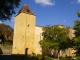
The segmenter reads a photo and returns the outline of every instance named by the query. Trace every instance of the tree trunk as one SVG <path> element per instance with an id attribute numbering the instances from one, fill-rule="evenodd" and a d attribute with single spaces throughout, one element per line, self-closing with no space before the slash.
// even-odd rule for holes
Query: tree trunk
<path id="1" fill-rule="evenodd" d="M 44 50 L 42 46 L 42 59 L 40 60 L 44 60 Z"/>
<path id="2" fill-rule="evenodd" d="M 58 60 L 60 60 L 60 53 L 59 55 L 60 50 L 58 50 Z"/>

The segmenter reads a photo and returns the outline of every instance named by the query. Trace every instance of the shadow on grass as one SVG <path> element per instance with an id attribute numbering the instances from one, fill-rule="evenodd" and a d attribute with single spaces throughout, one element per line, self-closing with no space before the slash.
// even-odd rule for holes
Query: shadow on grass
<path id="1" fill-rule="evenodd" d="M 28 55 L 27 57 L 24 53 L 24 55 L 16 54 L 10 54 L 12 55 L 6 54 L 1 54 L 0 56 L 0 60 L 39 60 L 37 57 Z"/>

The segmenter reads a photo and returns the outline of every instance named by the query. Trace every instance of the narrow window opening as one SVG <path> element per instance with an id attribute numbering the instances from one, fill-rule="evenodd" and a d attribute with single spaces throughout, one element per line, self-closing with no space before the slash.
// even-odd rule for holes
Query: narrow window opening
<path id="1" fill-rule="evenodd" d="M 28 26 L 29 28 L 29 23 Z"/>
<path id="2" fill-rule="evenodd" d="M 28 13 L 31 11 L 27 10 L 27 14 Z"/>

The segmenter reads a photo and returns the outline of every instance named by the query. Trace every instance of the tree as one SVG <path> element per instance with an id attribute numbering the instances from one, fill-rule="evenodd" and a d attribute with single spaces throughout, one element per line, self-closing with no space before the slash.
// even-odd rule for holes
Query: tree
<path id="1" fill-rule="evenodd" d="M 0 35 L 0 43 L 4 45 L 4 42 L 5 38 L 3 34 L 1 32 Z"/>
<path id="2" fill-rule="evenodd" d="M 21 0 L 0 0 L 0 20 L 3 21 L 10 20 L 10 18 L 11 18 L 14 13 L 15 15 L 15 13 L 14 9 L 19 7 L 20 3 Z"/>
<path id="3" fill-rule="evenodd" d="M 75 20 L 74 23 L 75 36 L 74 41 L 74 48 L 76 51 L 76 56 L 78 57 L 79 56 L 80 57 L 80 21 L 79 20 Z M 80 12 L 77 13 L 78 17 L 80 17 Z M 80 58 L 78 58 L 78 60 L 80 60 Z"/>
<path id="4" fill-rule="evenodd" d="M 13 28 L 12 28 L 8 25 L 4 24 L 0 24 L 0 35 L 3 36 L 4 36 L 5 40 L 7 40 L 11 39 L 12 41 L 13 35 Z"/>
<path id="5" fill-rule="evenodd" d="M 80 12 L 77 12 L 78 17 L 80 17 Z"/>
<path id="6" fill-rule="evenodd" d="M 79 50 L 80 52 L 80 21 L 79 20 L 75 20 L 74 28 L 75 30 L 75 34 L 74 43 L 74 47 L 76 51 L 76 52 L 77 57 L 80 53 Z"/>
<path id="7" fill-rule="evenodd" d="M 56 25 L 54 26 L 48 26 L 50 25 L 46 26 L 43 28 L 43 40 L 40 41 L 40 44 L 44 52 L 46 49 L 53 49 L 58 50 L 58 58 L 59 60 L 59 56 L 60 50 L 66 50 L 64 49 L 68 48 L 68 44 L 69 40 L 66 29 L 64 27 Z"/>
<path id="8" fill-rule="evenodd" d="M 75 34 L 76 38 L 78 36 L 80 36 L 80 21 L 79 20 L 75 20 L 74 23 L 74 28 L 76 31 L 75 30 Z"/>

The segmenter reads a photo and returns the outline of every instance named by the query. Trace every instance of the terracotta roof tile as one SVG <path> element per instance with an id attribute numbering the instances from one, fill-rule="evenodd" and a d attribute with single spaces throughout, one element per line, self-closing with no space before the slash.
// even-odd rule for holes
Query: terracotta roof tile
<path id="1" fill-rule="evenodd" d="M 20 10 L 17 15 L 21 14 L 19 13 L 24 13 L 32 15 L 34 15 L 30 9 L 25 3 L 22 8 Z"/>

